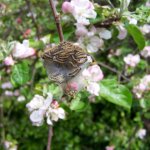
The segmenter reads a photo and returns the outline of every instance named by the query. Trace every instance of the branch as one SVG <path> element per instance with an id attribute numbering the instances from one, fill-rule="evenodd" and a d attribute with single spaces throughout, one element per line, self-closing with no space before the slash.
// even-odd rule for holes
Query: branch
<path id="1" fill-rule="evenodd" d="M 128 78 L 121 73 L 115 69 L 101 62 L 98 62 L 99 65 L 117 74 L 121 76 L 119 77 L 121 77 L 127 81 L 130 81 Z"/>
<path id="2" fill-rule="evenodd" d="M 3 99 L 1 95 L 0 97 L 0 145 L 2 145 L 4 141 L 5 136 L 4 123 L 3 125 L 4 120 L 4 116 L 3 107 Z"/>
<path id="3" fill-rule="evenodd" d="M 39 28 L 34 15 L 32 11 L 31 6 L 30 0 L 26 0 L 26 5 L 27 3 L 28 10 L 31 14 L 31 18 L 34 25 L 36 29 L 36 32 L 38 40 L 40 39 L 40 33 Z"/>
<path id="4" fill-rule="evenodd" d="M 57 12 L 56 8 L 53 2 L 53 0 L 49 0 L 49 3 L 53 14 L 57 29 L 57 30 L 59 37 L 61 43 L 64 39 L 62 28 L 60 21 L 60 17 L 58 13 Z M 53 129 L 52 126 L 49 126 L 48 139 L 47 146 L 47 150 L 51 150 L 51 145 L 53 133 Z"/>
<path id="5" fill-rule="evenodd" d="M 63 41 L 64 40 L 62 28 L 60 21 L 60 16 L 57 12 L 56 8 L 53 2 L 53 0 L 49 0 L 50 5 L 54 18 L 56 25 L 59 36 L 60 41 Z"/>
<path id="6" fill-rule="evenodd" d="M 47 149 L 47 150 L 51 150 L 51 144 L 53 133 L 53 127 L 51 126 L 49 126 L 48 138 Z"/>

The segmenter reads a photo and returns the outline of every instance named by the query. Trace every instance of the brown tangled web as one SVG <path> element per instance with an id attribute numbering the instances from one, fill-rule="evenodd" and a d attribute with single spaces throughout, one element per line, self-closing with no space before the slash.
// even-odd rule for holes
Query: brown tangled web
<path id="1" fill-rule="evenodd" d="M 62 42 L 58 45 L 52 48 L 46 49 L 46 50 L 42 56 L 43 60 L 46 62 L 52 62 L 59 66 L 59 67 L 61 71 L 61 67 L 62 69 L 67 71 L 67 74 L 65 73 L 62 74 L 63 76 L 65 78 L 69 77 L 73 77 L 77 75 L 80 72 L 81 68 L 80 66 L 86 62 L 87 60 L 87 54 L 83 49 L 76 45 L 70 42 L 66 41 L 65 41 L 63 42 Z M 56 78 L 57 75 L 58 73 L 53 73 L 53 75 L 56 76 L 52 78 Z M 60 71 L 58 71 L 60 75 L 61 73 L 59 72 Z M 65 79 L 64 80 L 61 81 L 63 82 Z M 50 63 L 49 64 L 50 66 Z M 51 70 L 52 72 L 52 69 Z"/>

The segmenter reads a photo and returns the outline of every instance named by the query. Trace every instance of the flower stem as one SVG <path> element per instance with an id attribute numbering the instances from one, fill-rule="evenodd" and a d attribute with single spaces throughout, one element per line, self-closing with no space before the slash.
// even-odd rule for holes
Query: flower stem
<path id="1" fill-rule="evenodd" d="M 51 126 L 49 126 L 48 138 L 47 149 L 47 150 L 51 150 L 51 145 L 53 133 L 53 127 Z"/>
<path id="2" fill-rule="evenodd" d="M 2 145 L 4 141 L 5 135 L 4 126 L 3 122 L 4 122 L 3 118 L 4 119 L 3 104 L 3 99 L 1 95 L 0 98 L 0 145 Z"/>
<path id="3" fill-rule="evenodd" d="M 59 36 L 60 41 L 62 42 L 64 39 L 62 28 L 60 21 L 60 15 L 58 14 L 55 6 L 53 0 L 49 0 L 50 5 L 54 18 L 56 25 Z"/>

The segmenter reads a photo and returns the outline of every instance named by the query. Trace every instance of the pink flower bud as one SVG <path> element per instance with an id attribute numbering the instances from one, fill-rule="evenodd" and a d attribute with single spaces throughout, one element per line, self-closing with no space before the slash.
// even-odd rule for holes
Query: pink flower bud
<path id="1" fill-rule="evenodd" d="M 66 88 L 66 92 L 73 91 L 78 91 L 78 87 L 77 83 L 73 82 L 68 84 L 67 84 Z"/>
<path id="2" fill-rule="evenodd" d="M 13 56 L 9 56 L 4 59 L 4 64 L 7 66 L 13 66 L 14 65 L 14 61 L 12 57 Z"/>
<path id="3" fill-rule="evenodd" d="M 31 29 L 27 29 L 23 34 L 23 37 L 26 38 L 31 34 Z"/>
<path id="4" fill-rule="evenodd" d="M 64 2 L 62 5 L 62 11 L 65 13 L 72 13 L 73 9 L 74 9 L 70 2 Z"/>
<path id="5" fill-rule="evenodd" d="M 20 24 L 22 23 L 22 20 L 19 16 L 16 20 L 17 23 Z"/>
<path id="6" fill-rule="evenodd" d="M 104 77 L 103 73 L 98 65 L 94 65 L 90 66 L 87 70 L 86 68 L 82 73 L 83 77 L 84 77 L 88 80 L 95 82 L 97 82 L 103 79 L 103 75 Z"/>
<path id="7" fill-rule="evenodd" d="M 84 36 L 89 33 L 88 32 L 88 31 L 85 26 L 84 26 L 80 24 L 76 24 L 77 29 L 76 30 L 76 35 L 79 36 Z"/>
<path id="8" fill-rule="evenodd" d="M 55 100 L 53 100 L 51 104 L 51 107 L 55 109 L 59 107 L 59 103 Z"/>
<path id="9" fill-rule="evenodd" d="M 114 150 L 114 146 L 106 146 L 106 150 Z"/>

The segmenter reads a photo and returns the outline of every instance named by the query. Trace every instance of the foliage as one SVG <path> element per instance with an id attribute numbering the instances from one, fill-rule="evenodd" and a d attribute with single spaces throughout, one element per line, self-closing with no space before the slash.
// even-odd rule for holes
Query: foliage
<path id="1" fill-rule="evenodd" d="M 66 113 L 66 119 L 54 123 L 54 133 L 52 141 L 52 150 L 85 150 L 106 149 L 106 146 L 114 146 L 114 149 L 119 150 L 131 149 L 136 150 L 144 149 L 149 150 L 150 144 L 149 140 L 150 124 L 149 120 L 150 118 L 150 100 L 150 80 L 142 78 L 150 74 L 150 47 L 148 55 L 147 49 L 150 45 L 149 35 L 150 33 L 150 19 L 149 14 L 150 10 L 148 1 L 136 1 L 132 0 L 128 5 L 126 0 L 119 0 L 95 1 L 94 5 L 97 17 L 88 19 L 91 23 L 83 26 L 85 35 L 80 35 L 82 33 L 77 26 L 79 19 L 71 13 L 66 14 L 62 9 L 63 0 L 58 1 L 57 10 L 61 15 L 61 23 L 65 40 L 77 43 L 90 53 L 103 72 L 105 78 L 98 82 L 100 89 L 99 96 L 92 96 L 86 89 L 83 89 L 71 97 L 69 94 L 66 99 L 62 101 L 63 91 L 60 86 L 49 80 L 41 58 L 44 49 L 59 43 L 59 38 L 51 9 L 50 10 L 48 0 L 17 0 L 13 2 L 9 0 L 2 0 L 0 3 L 0 24 L 1 28 L 0 33 L 0 118 L 1 135 L 0 136 L 0 149 L 4 149 L 4 141 L 9 141 L 18 147 L 19 150 L 41 150 L 46 149 L 48 129 L 48 125 L 44 124 L 39 127 L 32 126 L 28 116 L 29 116 L 26 105 L 36 94 L 46 97 L 48 92 L 53 94 L 53 99 L 57 100 Z M 17 40 L 21 44 L 24 39 L 28 39 L 30 43 L 28 49 L 33 48 L 36 53 L 25 58 L 16 58 L 13 56 L 14 50 L 14 44 Z M 138 130 L 145 129 L 147 133 L 143 139 L 138 136 Z M 11 55 L 15 64 L 8 64 L 5 59 Z M 138 89 L 141 84 L 146 86 L 144 91 Z M 88 50 L 89 46 L 94 48 L 95 52 Z M 136 54 L 141 60 L 134 60 Z M 128 62 L 130 63 L 125 62 L 125 57 Z M 131 57 L 126 57 L 130 54 Z"/>

